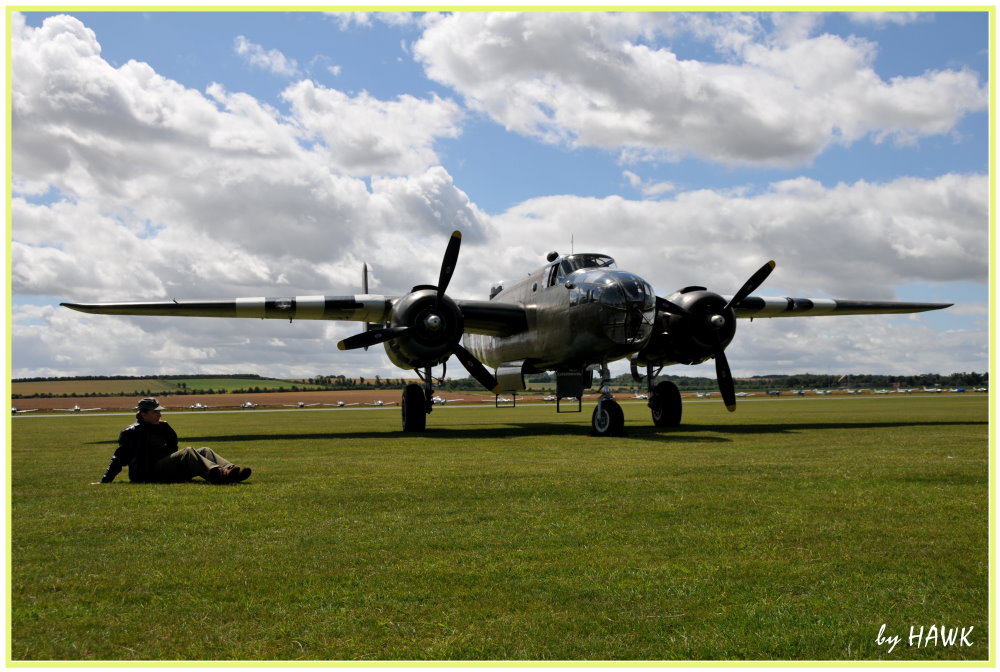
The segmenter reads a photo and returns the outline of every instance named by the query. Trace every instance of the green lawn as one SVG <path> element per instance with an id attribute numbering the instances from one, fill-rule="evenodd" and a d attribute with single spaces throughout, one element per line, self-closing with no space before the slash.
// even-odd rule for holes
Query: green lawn
<path id="1" fill-rule="evenodd" d="M 234 486 L 129 484 L 124 474 L 112 485 L 96 486 L 127 416 L 14 417 L 11 421 L 11 594 L 9 656 L 11 660 L 756 660 L 982 660 L 989 657 L 989 458 L 987 397 L 970 395 L 902 398 L 741 400 L 738 413 L 728 414 L 720 403 L 686 403 L 683 428 L 656 432 L 642 403 L 624 403 L 628 437 L 607 440 L 588 436 L 590 413 L 557 415 L 551 406 L 436 408 L 424 436 L 399 433 L 399 409 L 167 414 L 183 445 L 206 446 L 255 471 L 249 482 Z M 910 627 L 971 628 L 970 646 L 909 646 Z M 876 641 L 882 625 L 903 640 L 892 652 Z"/>

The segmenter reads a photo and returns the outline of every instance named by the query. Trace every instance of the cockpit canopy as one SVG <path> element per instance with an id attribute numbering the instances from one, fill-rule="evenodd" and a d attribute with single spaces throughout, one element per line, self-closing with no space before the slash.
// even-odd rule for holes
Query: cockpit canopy
<path id="1" fill-rule="evenodd" d="M 616 268 L 617 266 L 614 259 L 607 255 L 602 254 L 584 253 L 579 254 L 571 254 L 562 259 L 560 264 L 563 268 L 565 273 L 568 274 L 576 270 L 592 268 Z"/>
<path id="2" fill-rule="evenodd" d="M 552 274 L 549 279 L 549 285 L 563 284 L 567 276 L 576 271 L 583 269 L 594 269 L 598 268 L 611 269 L 617 268 L 615 260 L 608 255 L 591 253 L 570 254 L 552 266 Z"/>

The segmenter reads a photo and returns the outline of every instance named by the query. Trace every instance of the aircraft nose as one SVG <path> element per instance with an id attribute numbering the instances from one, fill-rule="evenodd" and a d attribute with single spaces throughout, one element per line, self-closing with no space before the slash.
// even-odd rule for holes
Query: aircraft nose
<path id="1" fill-rule="evenodd" d="M 650 337 L 655 316 L 655 294 L 650 285 L 641 278 L 632 274 L 619 272 L 614 277 L 613 281 L 607 284 L 600 294 L 600 301 L 602 305 L 602 322 L 606 335 L 616 343 L 624 345 L 638 345 L 644 343 Z"/>

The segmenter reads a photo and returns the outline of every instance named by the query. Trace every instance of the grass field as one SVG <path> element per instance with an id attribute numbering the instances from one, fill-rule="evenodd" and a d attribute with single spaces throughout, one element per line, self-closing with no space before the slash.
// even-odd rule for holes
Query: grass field
<path id="1" fill-rule="evenodd" d="M 855 660 L 984 660 L 990 656 L 988 403 L 985 395 L 955 397 L 743 400 L 737 413 L 728 415 L 720 402 L 685 403 L 685 426 L 656 432 L 642 403 L 624 403 L 628 437 L 608 440 L 588 436 L 590 412 L 557 416 L 551 406 L 435 408 L 426 435 L 402 435 L 398 409 L 166 414 L 186 445 L 206 445 L 255 471 L 249 482 L 234 486 L 129 484 L 124 474 L 112 485 L 91 486 L 105 468 L 127 416 L 16 417 L 11 420 L 11 592 L 9 658 L 15 660 Z M 910 629 L 966 628 L 968 645 L 910 645 Z M 892 652 L 878 634 L 902 638 Z"/>

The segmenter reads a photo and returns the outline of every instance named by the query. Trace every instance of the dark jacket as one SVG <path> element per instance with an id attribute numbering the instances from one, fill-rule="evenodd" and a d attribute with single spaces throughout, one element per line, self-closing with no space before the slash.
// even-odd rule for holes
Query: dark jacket
<path id="1" fill-rule="evenodd" d="M 178 450 L 178 436 L 166 421 L 155 424 L 139 421 L 121 431 L 118 441 L 119 445 L 113 456 L 101 482 L 110 484 L 121 471 L 124 466 L 128 466 L 130 482 L 151 482 L 157 480 L 155 465 L 159 460 L 170 455 Z"/>

